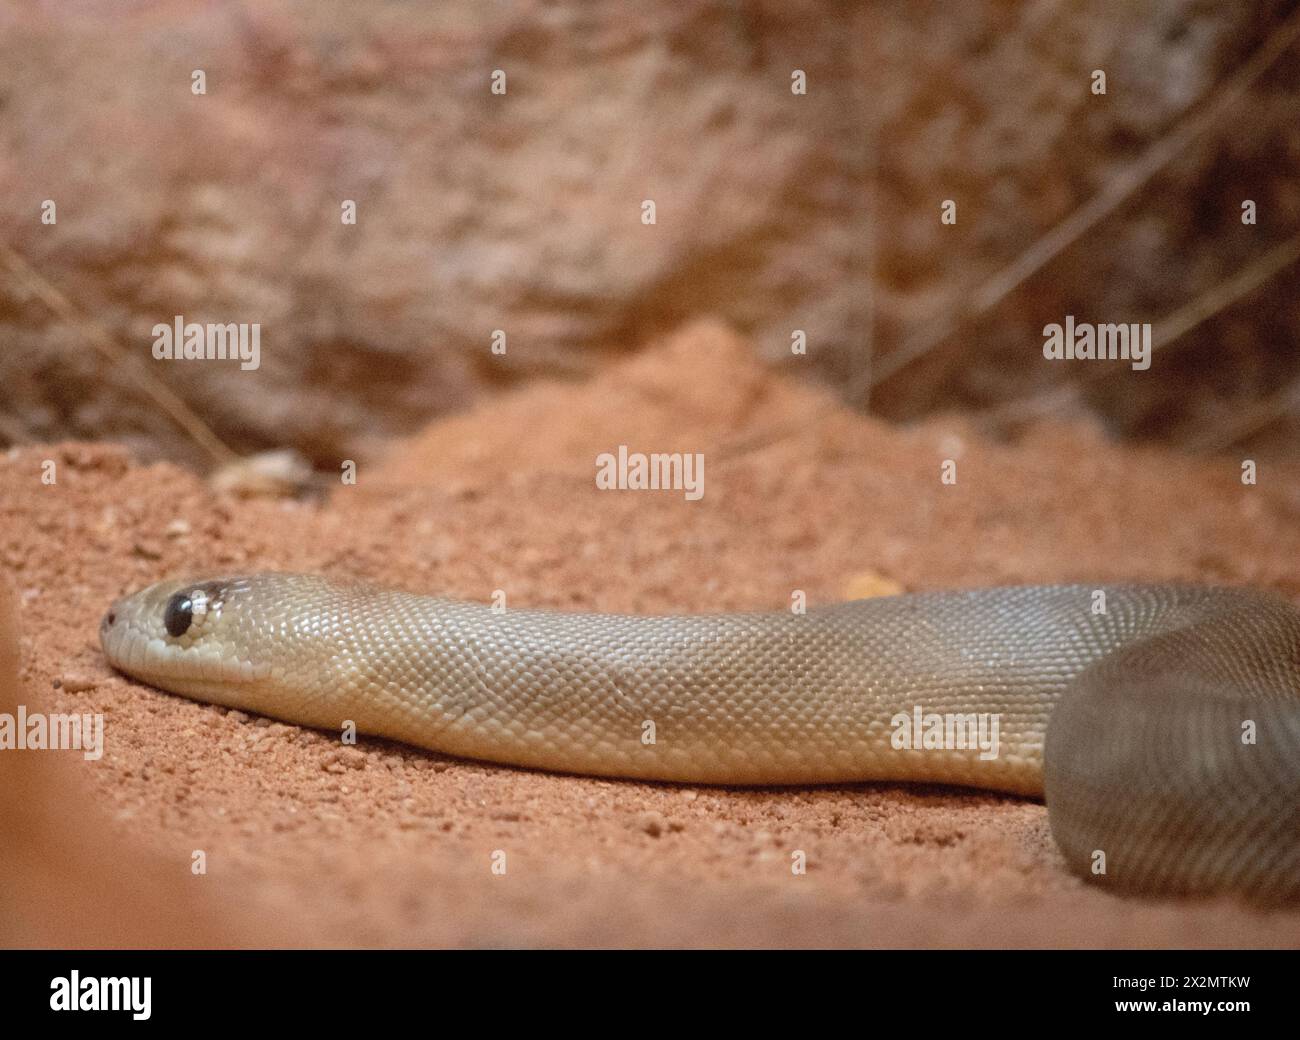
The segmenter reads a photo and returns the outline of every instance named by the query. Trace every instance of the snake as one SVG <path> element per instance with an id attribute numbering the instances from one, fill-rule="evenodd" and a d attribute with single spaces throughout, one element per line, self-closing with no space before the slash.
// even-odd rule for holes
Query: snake
<path id="1" fill-rule="evenodd" d="M 527 609 L 422 595 L 352 579 L 305 574 L 261 573 L 160 582 L 113 602 L 103 617 L 99 634 L 106 659 L 120 672 L 164 691 L 309 727 L 367 734 L 462 758 L 564 773 L 691 784 L 776 786 L 892 782 L 933 783 L 991 790 L 1045 801 L 1050 831 L 1070 872 L 1124 896 L 1234 898 L 1267 905 L 1300 903 L 1300 610 L 1270 591 L 1188 584 L 1030 585 L 912 593 L 766 612 L 650 616 Z"/>

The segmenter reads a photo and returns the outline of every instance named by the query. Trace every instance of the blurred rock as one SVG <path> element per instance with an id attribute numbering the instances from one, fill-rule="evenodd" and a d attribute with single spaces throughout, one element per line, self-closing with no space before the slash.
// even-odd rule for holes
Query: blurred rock
<path id="1" fill-rule="evenodd" d="M 310 486 L 312 474 L 309 462 L 294 450 L 280 450 L 261 453 L 223 465 L 210 474 L 208 481 L 213 490 L 243 498 L 265 497 L 274 498 L 294 497 L 302 493 Z"/>
<path id="2" fill-rule="evenodd" d="M 0 16 L 0 202 L 7 244 L 242 452 L 288 446 L 331 468 L 373 443 L 526 377 L 579 375 L 695 316 L 716 315 L 752 339 L 761 354 L 860 392 L 870 374 L 865 351 L 881 355 L 954 306 L 1121 171 L 1239 66 L 1295 4 L 1262 0 L 1220 6 L 1187 0 L 1050 4 L 872 5 L 851 12 L 809 1 L 672 5 L 447 2 L 436 5 L 206 4 L 191 0 L 165 5 L 87 3 L 71 8 L 6 8 Z M 1041 359 L 1041 325 L 1068 312 L 1104 320 L 1157 320 L 1240 268 L 1300 222 L 1298 63 L 1290 57 L 1265 77 L 1237 113 L 984 319 L 881 387 L 873 402 L 889 416 L 985 405 L 1077 377 Z M 0 442 L 85 437 L 125 438 L 146 455 L 207 462 L 126 376 L 0 262 Z M 1098 386 L 1086 403 L 1133 433 L 1168 433 L 1213 420 L 1295 372 L 1295 272 L 1262 286 L 1256 300 L 1194 330 L 1175 359 Z M 261 323 L 261 366 L 151 360 L 152 327 L 179 314 L 188 321 Z M 1259 225 L 1240 225 L 1241 198 L 1259 202 Z M 1087 91 L 1094 67 L 1109 75 L 1104 99 Z M 790 356 L 792 330 L 807 332 L 808 357 Z M 958 202 L 957 226 L 939 224 L 942 200 Z M 57 225 L 40 223 L 43 200 L 57 202 Z M 807 95 L 791 94 L 793 70 L 807 73 Z M 344 200 L 356 201 L 356 226 L 341 223 Z M 205 72 L 207 94 L 191 94 L 193 70 Z M 506 73 L 506 94 L 490 93 L 493 70 Z M 640 223 L 645 199 L 656 202 L 656 224 Z M 506 355 L 491 352 L 496 329 L 506 332 Z"/>

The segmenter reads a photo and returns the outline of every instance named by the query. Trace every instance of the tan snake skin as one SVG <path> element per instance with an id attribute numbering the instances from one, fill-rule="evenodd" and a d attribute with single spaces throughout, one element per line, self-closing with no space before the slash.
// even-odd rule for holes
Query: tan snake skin
<path id="1" fill-rule="evenodd" d="M 1278 598 L 1246 591 L 1170 585 L 1012 587 L 871 599 L 796 613 L 644 617 L 491 608 L 312 576 L 260 574 L 157 585 L 115 603 L 100 626 L 104 652 L 117 669 L 167 691 L 334 731 L 344 725 L 448 754 L 560 771 L 642 779 L 731 784 L 799 784 L 875 780 L 930 781 L 1046 797 L 1051 828 L 1071 870 L 1119 890 L 1164 894 L 1233 893 L 1266 902 L 1300 901 L 1300 613 Z M 901 715 L 915 720 L 982 713 L 998 720 L 996 758 L 986 748 L 896 746 Z"/>

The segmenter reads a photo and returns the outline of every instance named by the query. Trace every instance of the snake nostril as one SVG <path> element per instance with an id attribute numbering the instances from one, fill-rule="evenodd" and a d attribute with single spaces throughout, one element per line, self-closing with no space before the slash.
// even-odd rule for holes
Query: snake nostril
<path id="1" fill-rule="evenodd" d="M 116 620 L 116 616 L 115 612 L 109 612 L 107 616 L 107 624 L 110 626 L 114 624 Z"/>

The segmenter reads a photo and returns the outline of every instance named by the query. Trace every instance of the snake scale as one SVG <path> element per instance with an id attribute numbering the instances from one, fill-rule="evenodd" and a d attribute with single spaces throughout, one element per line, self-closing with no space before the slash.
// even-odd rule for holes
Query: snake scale
<path id="1" fill-rule="evenodd" d="M 179 695 L 336 731 L 349 720 L 361 731 L 458 756 L 578 774 L 713 784 L 780 785 L 864 781 L 939 782 L 1046 798 L 1051 831 L 1071 871 L 1118 891 L 1159 895 L 1233 895 L 1264 903 L 1300 902 L 1300 612 L 1281 599 L 1261 592 L 1173 584 L 1032 586 L 911 594 L 787 612 L 652 617 L 493 608 L 321 577 L 271 573 L 154 585 L 112 604 L 100 627 L 108 661 L 130 676 Z M 957 718 L 957 728 L 932 744 L 898 737 L 910 719 Z M 960 741 L 963 721 L 997 719 L 996 748 Z"/>

